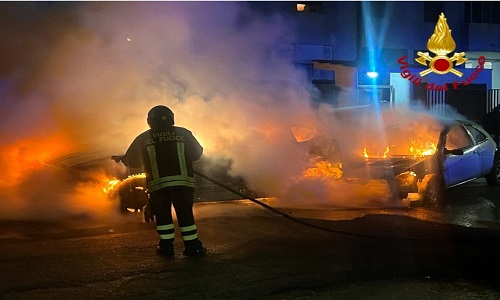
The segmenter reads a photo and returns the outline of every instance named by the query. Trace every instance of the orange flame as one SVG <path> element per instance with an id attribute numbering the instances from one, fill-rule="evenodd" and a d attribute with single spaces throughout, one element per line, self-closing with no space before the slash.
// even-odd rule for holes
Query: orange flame
<path id="1" fill-rule="evenodd" d="M 111 178 L 103 177 L 105 178 L 101 179 L 102 185 L 102 191 L 106 194 L 111 195 L 116 191 L 115 188 L 119 186 L 121 184 L 122 180 L 115 178 Z M 146 174 L 144 173 L 137 173 L 139 174 L 129 175 L 128 178 L 136 177 L 139 178 L 146 178 Z"/>
<path id="2" fill-rule="evenodd" d="M 119 179 L 107 179 L 103 180 L 103 185 L 102 189 L 105 194 L 111 194 L 114 190 L 117 185 L 121 182 Z"/>
<path id="3" fill-rule="evenodd" d="M 383 155 L 383 158 L 387 158 L 389 154 L 390 150 L 389 146 L 387 146 L 385 151 Z"/>
<path id="4" fill-rule="evenodd" d="M 432 142 L 426 142 L 426 143 L 422 145 L 417 142 L 412 140 L 411 143 L 410 149 L 410 153 L 414 155 L 416 157 L 433 155 L 435 152 L 437 148 L 436 144 Z"/>
<path id="5" fill-rule="evenodd" d="M 308 169 L 304 171 L 304 176 L 306 177 L 310 177 L 337 178 L 341 178 L 343 174 L 342 168 L 342 164 L 340 163 L 333 163 L 324 161 L 320 161 L 315 163 L 315 167 L 308 168 Z"/>
<path id="6" fill-rule="evenodd" d="M 370 158 L 370 150 L 369 152 L 365 146 L 363 149 L 363 157 L 366 158 Z M 382 153 L 383 158 L 387 158 L 389 156 L 390 148 L 391 147 L 387 146 L 383 154 Z M 379 155 L 376 156 L 380 156 L 380 152 L 379 151 Z"/>
<path id="7" fill-rule="evenodd" d="M 433 155 L 435 152 L 437 147 L 435 143 L 431 142 L 427 142 L 424 144 L 419 144 L 418 142 L 411 140 L 409 148 L 408 146 L 409 151 L 409 155 L 410 154 L 414 157 L 419 157 Z M 390 153 L 390 148 L 391 147 L 387 146 L 385 151 L 382 156 L 384 157 L 382 158 L 388 158 Z M 366 147 L 363 150 L 363 156 L 366 158 L 370 158 L 369 152 Z"/>

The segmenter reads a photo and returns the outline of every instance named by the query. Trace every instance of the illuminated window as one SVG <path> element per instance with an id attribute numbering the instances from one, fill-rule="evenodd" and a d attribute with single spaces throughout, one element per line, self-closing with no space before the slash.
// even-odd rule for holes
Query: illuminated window
<path id="1" fill-rule="evenodd" d="M 303 4 L 297 3 L 297 11 L 301 12 L 304 11 L 305 11 L 306 5 L 307 4 Z"/>
<path id="2" fill-rule="evenodd" d="M 296 4 L 296 8 L 297 12 L 320 12 L 320 10 L 321 6 L 319 2 L 301 2 Z"/>

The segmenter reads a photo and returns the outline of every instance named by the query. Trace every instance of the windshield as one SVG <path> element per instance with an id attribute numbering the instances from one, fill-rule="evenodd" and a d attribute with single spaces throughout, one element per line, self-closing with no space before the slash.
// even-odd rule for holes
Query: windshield
<path id="1" fill-rule="evenodd" d="M 440 128 L 434 128 L 416 123 L 414 124 L 397 125 L 385 129 L 385 131 L 377 136 L 368 138 L 369 143 L 366 143 L 363 149 L 363 156 L 366 158 L 381 158 L 398 157 L 402 156 L 407 157 L 419 157 L 431 155 L 435 153 L 441 130 Z"/>

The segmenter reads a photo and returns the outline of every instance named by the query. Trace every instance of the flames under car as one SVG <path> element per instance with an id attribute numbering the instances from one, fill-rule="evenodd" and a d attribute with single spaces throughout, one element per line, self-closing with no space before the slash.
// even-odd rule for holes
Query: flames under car
<path id="1" fill-rule="evenodd" d="M 439 131 L 425 133 L 425 138 L 418 141 L 415 136 L 408 135 L 411 131 L 401 129 L 396 126 L 386 129 L 385 135 L 390 142 L 390 146 L 379 147 L 374 156 L 367 148 L 355 151 L 359 154 L 350 157 L 317 151 L 313 151 L 316 155 L 320 152 L 323 161 L 327 161 L 336 156 L 337 161 L 331 161 L 322 165 L 318 164 L 308 171 L 309 176 L 319 172 L 310 170 L 337 165 L 340 171 L 335 172 L 329 171 L 330 176 L 335 179 L 344 178 L 369 178 L 387 180 L 393 199 L 400 200 L 406 198 L 409 193 L 417 193 L 424 203 L 440 206 L 446 203 L 446 190 L 457 185 L 479 178 L 484 177 L 489 185 L 495 186 L 500 185 L 500 157 L 498 146 L 490 135 L 480 125 L 469 121 L 443 120 Z M 333 137 L 334 142 L 326 148 L 338 151 L 341 145 L 344 151 L 350 145 L 342 144 Z M 325 149 L 324 136 L 321 140 L 311 139 L 311 149 L 317 148 L 319 143 Z"/>

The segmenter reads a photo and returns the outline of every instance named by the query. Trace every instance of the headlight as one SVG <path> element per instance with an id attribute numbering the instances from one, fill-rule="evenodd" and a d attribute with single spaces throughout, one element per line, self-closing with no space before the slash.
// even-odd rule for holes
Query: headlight
<path id="1" fill-rule="evenodd" d="M 417 177 L 415 173 L 410 171 L 406 171 L 408 172 L 404 172 L 396 176 L 396 181 L 397 179 L 398 186 L 405 187 L 411 186 L 415 184 L 416 182 Z"/>

